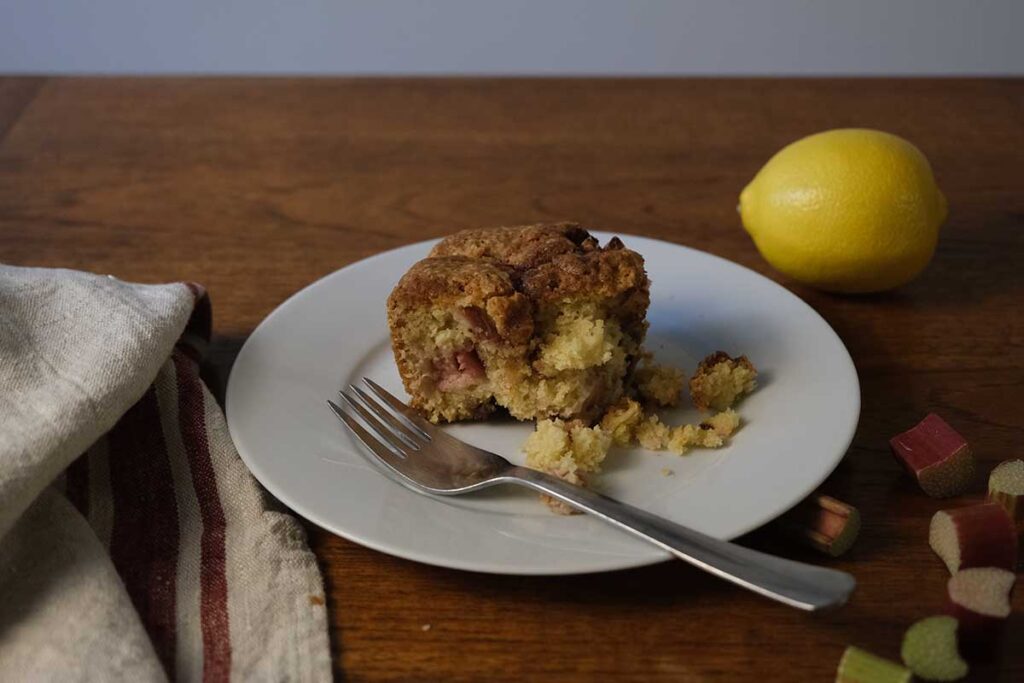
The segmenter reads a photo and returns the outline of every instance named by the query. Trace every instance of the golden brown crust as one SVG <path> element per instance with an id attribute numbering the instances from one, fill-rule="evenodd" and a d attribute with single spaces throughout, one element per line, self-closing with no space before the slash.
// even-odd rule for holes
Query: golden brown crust
<path id="1" fill-rule="evenodd" d="M 389 297 L 387 306 L 389 325 L 393 331 L 402 327 L 404 310 L 428 304 L 451 305 L 457 309 L 471 327 L 477 328 L 493 341 L 506 340 L 514 345 L 524 343 L 533 333 L 533 308 L 527 297 L 517 291 L 511 269 L 488 261 L 457 256 L 424 259 L 414 264 L 402 278 Z"/>
<path id="2" fill-rule="evenodd" d="M 577 223 L 563 222 L 556 223 L 464 230 L 444 239 L 434 247 L 430 256 L 463 256 L 478 259 L 491 259 L 499 263 L 519 269 L 528 269 L 550 261 L 558 255 L 598 250 L 598 242 Z"/>
<path id="3" fill-rule="evenodd" d="M 649 283 L 641 255 L 625 247 L 616 236 L 602 249 L 590 234 L 576 223 L 555 223 L 462 231 L 443 240 L 433 248 L 430 256 L 415 264 L 400 281 L 389 299 L 389 314 L 399 306 L 407 307 L 430 302 L 457 302 L 460 306 L 483 307 L 504 336 L 528 337 L 532 330 L 524 331 L 524 319 L 532 316 L 534 307 L 567 299 L 613 300 L 617 314 L 633 334 L 643 334 L 643 322 L 649 303 Z M 496 297 L 514 297 L 510 300 L 490 301 Z"/>
<path id="4" fill-rule="evenodd" d="M 432 302 L 457 302 L 465 306 L 485 304 L 488 299 L 494 296 L 510 295 L 516 292 L 511 269 L 492 262 L 458 256 L 427 258 L 414 264 L 399 281 L 389 298 L 389 310 L 394 303 L 409 306 Z"/>
<path id="5" fill-rule="evenodd" d="M 558 223 L 466 230 L 445 238 L 431 251 L 431 257 L 461 257 L 483 260 L 514 269 L 519 289 L 535 304 L 566 299 L 610 299 L 626 293 L 636 293 L 640 296 L 625 297 L 621 304 L 627 308 L 621 313 L 628 318 L 643 317 L 649 303 L 649 285 L 642 256 L 625 247 L 616 236 L 602 249 L 594 237 L 577 223 Z"/>
<path id="6" fill-rule="evenodd" d="M 519 292 L 509 296 L 495 297 L 488 299 L 485 308 L 486 314 L 494 323 L 497 333 L 512 344 L 525 344 L 534 332 L 533 314 L 533 307 L 528 298 Z"/>
<path id="7" fill-rule="evenodd" d="M 635 252 L 625 249 L 613 250 L 604 249 L 584 253 L 564 254 L 521 273 L 521 288 L 530 298 L 537 301 L 556 300 L 567 298 L 611 298 L 629 290 L 646 289 L 648 285 L 642 257 Z"/>

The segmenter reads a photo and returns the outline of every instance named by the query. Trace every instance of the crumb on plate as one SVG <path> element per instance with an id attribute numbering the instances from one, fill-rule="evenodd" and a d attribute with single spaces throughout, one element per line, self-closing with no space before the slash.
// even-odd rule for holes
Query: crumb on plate
<path id="1" fill-rule="evenodd" d="M 601 429 L 611 435 L 612 440 L 615 445 L 624 446 L 628 445 L 633 441 L 637 427 L 644 418 L 643 408 L 636 400 L 625 398 L 608 410 L 601 420 L 600 425 Z"/>
<path id="2" fill-rule="evenodd" d="M 601 464 L 605 458 L 612 443 L 612 435 L 598 426 L 589 428 L 579 421 L 565 421 L 558 419 L 538 420 L 536 429 L 530 436 L 523 446 L 528 466 L 560 478 L 570 483 L 582 486 L 586 485 L 586 474 L 599 472 Z M 579 512 L 560 501 L 544 496 L 545 502 L 556 512 L 563 514 L 574 514 Z"/>
<path id="3" fill-rule="evenodd" d="M 669 425 L 651 410 L 651 406 L 677 400 L 683 381 L 682 372 L 647 361 L 635 387 L 640 398 L 649 402 L 647 409 L 640 401 L 625 396 L 605 412 L 598 425 L 591 427 L 581 420 L 541 419 L 523 447 L 528 466 L 558 477 L 572 484 L 587 486 L 587 475 L 599 472 L 611 445 L 626 446 L 635 444 L 652 451 L 669 451 L 681 455 L 693 448 L 721 448 L 742 424 L 739 414 L 729 406 L 740 396 L 756 388 L 756 369 L 745 357 L 732 358 L 720 352 L 703 360 L 690 386 L 702 409 L 717 405 L 728 405 L 698 424 Z M 566 504 L 548 496 L 541 496 L 552 510 L 561 514 L 574 514 L 579 512 Z M 661 476 L 674 476 L 674 471 L 667 467 L 661 469 Z"/>
<path id="4" fill-rule="evenodd" d="M 733 357 L 722 351 L 718 351 L 701 360 L 689 384 L 691 398 L 695 406 L 702 411 L 712 410 L 723 411 L 731 407 L 740 397 L 753 391 L 756 387 L 757 370 L 745 356 Z"/>
<path id="5" fill-rule="evenodd" d="M 650 354 L 646 354 L 641 364 L 635 371 L 633 377 L 633 384 L 639 396 L 645 401 L 661 407 L 672 407 L 678 405 L 680 397 L 685 381 L 685 376 L 680 370 L 671 366 L 655 363 Z"/>
<path id="6" fill-rule="evenodd" d="M 674 453 L 683 454 L 691 448 L 697 447 L 704 448 L 718 448 L 724 446 L 726 441 L 739 426 L 739 416 L 735 411 L 729 409 L 713 416 L 699 425 L 683 425 L 672 428 L 665 447 Z"/>

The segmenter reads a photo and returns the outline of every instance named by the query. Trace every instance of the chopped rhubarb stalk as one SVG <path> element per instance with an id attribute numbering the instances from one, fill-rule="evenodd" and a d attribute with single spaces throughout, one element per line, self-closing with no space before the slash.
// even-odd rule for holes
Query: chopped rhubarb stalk
<path id="1" fill-rule="evenodd" d="M 929 535 L 929 545 L 945 563 L 951 573 L 974 567 L 996 567 L 1011 570 L 1015 567 L 1017 552 L 1017 535 L 1011 520 L 1001 505 L 994 503 L 982 504 L 936 512 L 931 521 Z"/>
<path id="2" fill-rule="evenodd" d="M 905 634 L 901 649 L 902 660 L 915 676 L 928 681 L 955 681 L 967 675 L 969 667 L 958 652 L 958 623 L 955 618 L 948 616 L 933 616 L 921 620 L 912 625 Z"/>
<path id="3" fill-rule="evenodd" d="M 912 678 L 911 672 L 898 664 L 853 646 L 848 646 L 840 661 L 836 676 L 835 683 L 910 683 Z"/>
<path id="4" fill-rule="evenodd" d="M 437 385 L 441 391 L 461 391 L 474 386 L 484 379 L 486 375 L 485 368 L 474 350 L 470 349 L 455 352 L 445 357 L 439 362 L 435 362 L 435 368 L 439 374 Z"/>
<path id="5" fill-rule="evenodd" d="M 965 439 L 936 414 L 929 414 L 915 427 L 892 438 L 889 443 L 893 453 L 905 468 L 917 481 L 926 494 L 933 497 L 949 497 L 963 492 L 969 484 L 974 474 L 975 460 Z"/>
<path id="6" fill-rule="evenodd" d="M 982 654 L 990 650 L 996 641 L 1000 631 L 1011 611 L 1010 594 L 1016 579 L 1015 573 L 999 568 L 986 567 L 965 569 L 951 576 L 947 585 L 948 597 L 947 612 L 960 622 L 960 640 L 967 650 Z"/>
<path id="7" fill-rule="evenodd" d="M 831 556 L 837 557 L 847 552 L 857 538 L 861 525 L 860 513 L 856 508 L 829 496 L 816 493 L 803 501 L 779 520 L 778 528 L 788 536 Z"/>
<path id="8" fill-rule="evenodd" d="M 475 306 L 469 306 L 456 310 L 456 316 L 460 318 L 472 332 L 482 339 L 489 340 L 497 339 L 498 335 L 494 322 L 482 308 Z"/>
<path id="9" fill-rule="evenodd" d="M 991 472 L 988 489 L 990 501 L 1000 503 L 1014 521 L 1018 535 L 1024 532 L 1024 492 L 1024 461 L 1020 460 L 1002 462 Z"/>

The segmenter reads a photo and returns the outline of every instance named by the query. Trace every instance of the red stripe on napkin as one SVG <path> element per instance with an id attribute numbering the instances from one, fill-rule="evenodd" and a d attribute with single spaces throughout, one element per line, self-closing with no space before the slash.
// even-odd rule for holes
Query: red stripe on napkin
<path id="1" fill-rule="evenodd" d="M 204 392 L 198 376 L 198 367 L 179 349 L 172 356 L 177 374 L 179 403 L 179 421 L 184 446 L 188 455 L 193 484 L 200 508 L 203 530 L 201 540 L 201 620 L 204 655 L 203 679 L 208 682 L 229 680 L 231 665 L 231 648 L 227 596 L 225 529 L 226 524 L 209 449 L 205 420 Z"/>
<path id="2" fill-rule="evenodd" d="M 155 650 L 170 678 L 174 679 L 176 604 L 176 577 L 179 549 L 178 515 L 172 476 L 161 425 L 156 391 L 151 386 L 141 400 L 129 409 L 109 434 L 111 484 L 114 508 L 114 517 L 110 548 L 112 559 L 151 639 Z"/>

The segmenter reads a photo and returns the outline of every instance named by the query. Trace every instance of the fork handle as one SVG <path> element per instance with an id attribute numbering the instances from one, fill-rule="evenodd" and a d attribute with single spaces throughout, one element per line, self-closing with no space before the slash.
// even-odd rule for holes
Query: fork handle
<path id="1" fill-rule="evenodd" d="M 856 584 L 854 577 L 848 573 L 780 558 L 714 538 L 587 489 L 573 485 L 547 474 L 524 467 L 514 467 L 503 473 L 503 480 L 540 491 L 650 542 L 687 562 L 733 583 L 775 600 L 803 610 L 814 611 L 839 606 L 845 603 Z"/>

